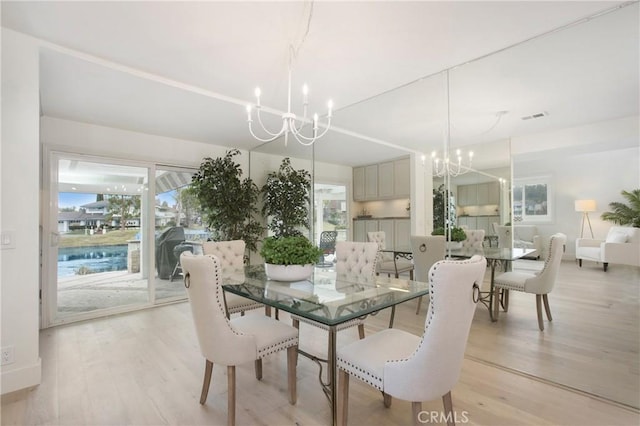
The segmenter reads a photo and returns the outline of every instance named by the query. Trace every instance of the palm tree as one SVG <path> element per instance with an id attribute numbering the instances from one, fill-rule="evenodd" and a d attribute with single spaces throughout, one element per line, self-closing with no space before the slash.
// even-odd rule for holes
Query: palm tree
<path id="1" fill-rule="evenodd" d="M 628 200 L 628 205 L 621 202 L 613 202 L 609 203 L 609 207 L 613 210 L 610 212 L 605 212 L 601 215 L 601 219 L 612 222 L 619 225 L 629 225 L 633 227 L 640 228 L 640 189 L 636 189 L 629 192 L 624 190 L 620 192 L 624 198 Z"/>

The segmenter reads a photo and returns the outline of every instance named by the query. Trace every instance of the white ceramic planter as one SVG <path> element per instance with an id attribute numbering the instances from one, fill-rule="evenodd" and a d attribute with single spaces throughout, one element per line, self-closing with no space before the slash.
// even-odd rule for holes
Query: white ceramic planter
<path id="1" fill-rule="evenodd" d="M 265 263 L 265 272 L 269 279 L 279 281 L 284 281 L 286 282 L 303 280 L 311 276 L 313 272 L 314 266 L 313 264 L 303 265 L 278 265 Z"/>

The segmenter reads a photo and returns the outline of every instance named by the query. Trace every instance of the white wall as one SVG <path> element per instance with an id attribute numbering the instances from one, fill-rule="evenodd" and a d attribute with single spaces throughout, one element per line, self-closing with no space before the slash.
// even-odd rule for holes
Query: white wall
<path id="1" fill-rule="evenodd" d="M 1 344 L 2 348 L 14 346 L 15 363 L 2 365 L 1 382 L 1 394 L 39 384 L 41 379 L 41 363 L 39 355 L 39 228 L 39 95 L 38 48 L 33 40 L 15 32 L 2 28 L 2 137 L 0 161 L 1 167 L 1 191 L 0 230 L 13 232 L 15 248 L 0 251 L 1 301 Z"/>
<path id="2" fill-rule="evenodd" d="M 621 190 L 631 190 L 640 188 L 640 134 L 637 116 L 542 134 L 514 139 L 514 151 L 519 152 L 514 163 L 514 178 L 531 176 L 550 175 L 552 179 L 554 192 L 553 222 L 548 224 L 536 224 L 546 244 L 550 235 L 556 232 L 564 232 L 568 238 L 566 247 L 565 258 L 575 258 L 575 240 L 581 233 L 581 213 L 575 212 L 574 201 L 578 199 L 594 199 L 597 203 L 597 211 L 589 214 L 595 238 L 605 238 L 608 230 L 614 224 L 600 220 L 601 213 L 609 210 L 608 204 L 613 201 L 625 201 L 620 194 Z M 594 152 L 586 152 L 581 146 L 601 143 L 611 148 Z M 561 142 L 571 145 L 570 149 L 552 149 Z M 526 153 L 526 144 L 531 144 L 530 153 Z M 590 234 L 587 226 L 585 235 Z M 546 146 L 546 150 L 539 149 Z"/>

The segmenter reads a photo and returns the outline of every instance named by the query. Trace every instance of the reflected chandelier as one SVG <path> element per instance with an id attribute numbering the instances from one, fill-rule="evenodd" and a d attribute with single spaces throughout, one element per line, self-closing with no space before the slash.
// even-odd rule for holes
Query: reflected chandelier
<path id="1" fill-rule="evenodd" d="M 282 114 L 282 126 L 278 132 L 273 132 L 267 129 L 261 118 L 261 106 L 260 99 L 261 91 L 258 86 L 255 90 L 256 101 L 255 106 L 257 120 L 263 132 L 269 136 L 263 138 L 256 135 L 252 127 L 252 108 L 251 104 L 247 105 L 247 121 L 251 135 L 256 139 L 262 142 L 271 142 L 284 134 L 285 140 L 285 146 L 287 146 L 288 139 L 288 135 L 292 134 L 299 143 L 305 146 L 310 146 L 319 138 L 325 135 L 329 129 L 331 121 L 333 104 L 331 100 L 328 101 L 328 106 L 327 121 L 324 129 L 318 134 L 319 121 L 318 114 L 314 114 L 312 122 L 312 135 L 303 135 L 304 126 L 311 121 L 307 118 L 308 96 L 308 88 L 305 83 L 302 88 L 303 100 L 303 114 L 300 119 L 295 114 L 291 112 L 291 84 L 293 48 L 291 47 L 288 71 L 288 93 L 287 112 Z M 298 119 L 301 123 L 300 124 L 296 123 Z"/>
<path id="2" fill-rule="evenodd" d="M 449 152 L 450 148 L 451 121 L 450 118 L 450 95 L 449 70 L 447 69 L 445 74 L 446 96 L 447 113 L 446 118 L 446 125 L 445 144 L 443 158 L 438 157 L 436 151 L 433 151 L 431 156 L 433 171 L 433 175 L 440 177 L 447 176 L 452 176 L 454 177 L 469 172 L 471 169 L 471 165 L 473 156 L 473 152 L 469 151 L 468 156 L 468 163 L 463 164 L 462 154 L 460 149 L 456 149 L 456 162 L 451 161 Z"/>
<path id="3" fill-rule="evenodd" d="M 454 177 L 466 173 L 470 171 L 473 157 L 473 152 L 469 150 L 468 157 L 468 161 L 464 163 L 463 162 L 462 154 L 460 149 L 457 149 L 455 155 L 458 160 L 452 162 L 448 153 L 446 151 L 443 159 L 439 158 L 436 152 L 432 152 L 431 158 L 432 158 L 433 175 L 440 177 L 447 176 L 452 176 Z"/>

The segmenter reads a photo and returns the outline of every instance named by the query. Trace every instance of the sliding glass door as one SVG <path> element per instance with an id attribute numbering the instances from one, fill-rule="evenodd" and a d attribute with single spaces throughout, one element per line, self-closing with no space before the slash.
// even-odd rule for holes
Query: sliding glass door
<path id="1" fill-rule="evenodd" d="M 42 248 L 43 268 L 43 327 L 102 316 L 186 297 L 177 258 L 179 249 L 186 247 L 191 251 L 201 252 L 201 242 L 207 239 L 207 232 L 203 229 L 201 217 L 189 188 L 193 170 L 51 151 L 46 170 L 48 178 L 43 181 L 46 192 L 43 226 Z"/>

